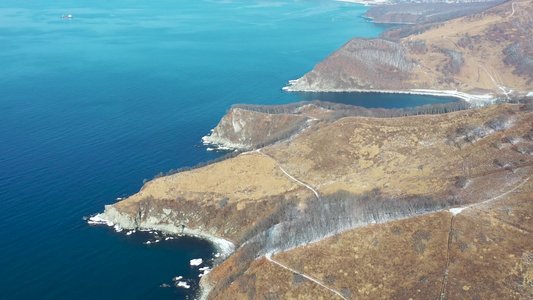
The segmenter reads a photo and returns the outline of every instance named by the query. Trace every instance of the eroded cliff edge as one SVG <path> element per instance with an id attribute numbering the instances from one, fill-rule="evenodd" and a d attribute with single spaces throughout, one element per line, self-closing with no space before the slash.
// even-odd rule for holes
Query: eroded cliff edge
<path id="1" fill-rule="evenodd" d="M 307 125 L 307 121 L 312 120 L 302 111 L 296 112 L 289 114 L 275 114 L 244 109 L 238 107 L 234 107 L 222 118 L 218 125 L 214 128 L 210 134 L 202 138 L 204 144 L 210 144 L 220 148 L 243 150 L 248 150 L 266 145 L 281 140 L 289 138 L 304 129 Z"/>
<path id="2" fill-rule="evenodd" d="M 334 122 L 318 121 L 293 139 L 202 168 L 156 179 L 147 183 L 138 194 L 106 208 L 102 216 L 127 228 L 146 227 L 174 231 L 186 225 L 185 232 L 225 239 L 236 246 L 237 251 L 202 280 L 204 287 L 211 286 L 210 298 L 267 295 L 284 298 L 300 295 L 331 297 L 331 291 L 266 259 L 263 255 L 315 279 L 348 298 L 380 291 L 381 295 L 400 296 L 399 292 L 424 297 L 443 294 L 465 297 L 466 293 L 494 296 L 504 291 L 521 296 L 531 292 L 528 258 L 533 250 L 531 208 L 533 161 L 533 115 L 526 105 L 497 104 L 492 106 L 446 114 L 382 119 L 362 117 L 345 117 Z M 454 217 L 452 213 L 443 211 L 451 207 L 466 207 L 483 201 Z M 491 275 L 482 278 L 469 275 L 478 268 Z M 503 267 L 492 268 L 505 255 Z M 480 290 L 479 286 L 498 286 L 490 290 Z M 358 258 L 365 258 L 365 266 L 358 264 Z M 505 272 L 504 281 L 494 280 Z M 378 273 L 387 274 L 385 279 L 376 277 Z"/>
<path id="3" fill-rule="evenodd" d="M 479 13 L 443 22 L 404 27 L 387 32 L 381 38 L 371 39 L 354 38 L 317 65 L 313 70 L 299 79 L 291 81 L 284 89 L 290 91 L 394 91 L 420 93 L 439 93 L 443 91 L 456 91 L 472 95 L 490 95 L 494 97 L 507 98 L 524 95 L 533 90 L 533 55 L 530 37 L 533 24 L 533 5 L 531 1 L 517 1 L 504 3 Z"/>

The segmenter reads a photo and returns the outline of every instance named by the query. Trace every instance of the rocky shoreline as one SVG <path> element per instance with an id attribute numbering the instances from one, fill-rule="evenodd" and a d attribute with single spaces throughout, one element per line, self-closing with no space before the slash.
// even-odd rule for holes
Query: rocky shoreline
<path id="1" fill-rule="evenodd" d="M 171 235 L 184 235 L 203 239 L 209 241 L 216 249 L 220 255 L 217 259 L 221 261 L 230 256 L 235 250 L 235 245 L 231 242 L 225 239 L 211 235 L 211 234 L 198 230 L 186 228 L 183 228 L 174 224 L 168 224 L 164 225 L 157 222 L 157 218 L 153 217 L 150 222 L 143 221 L 139 223 L 127 214 L 119 211 L 112 205 L 106 205 L 104 212 L 89 218 L 88 222 L 91 224 L 100 224 L 122 229 L 127 230 L 153 230 L 162 232 Z"/>
<path id="2" fill-rule="evenodd" d="M 114 228 L 118 232 L 125 230 L 158 231 L 169 235 L 182 236 L 188 236 L 205 240 L 211 243 L 215 248 L 217 252 L 215 256 L 215 266 L 221 263 L 235 252 L 235 245 L 231 242 L 225 239 L 211 235 L 203 231 L 185 228 L 171 224 L 166 225 L 156 224 L 149 222 L 142 222 L 139 224 L 128 215 L 119 211 L 113 205 L 106 205 L 104 212 L 100 213 L 88 218 L 88 223 L 94 225 L 106 225 Z M 199 299 L 206 299 L 212 287 L 209 283 L 209 274 L 205 273 L 199 280 L 199 289 L 197 293 Z"/>
<path id="3" fill-rule="evenodd" d="M 295 114 L 275 114 L 266 112 L 252 111 L 240 108 L 232 108 L 220 121 L 210 134 L 202 137 L 203 144 L 210 147 L 210 149 L 225 150 L 247 151 L 281 140 L 289 138 L 296 133 L 301 132 L 307 125 L 308 117 Z"/>

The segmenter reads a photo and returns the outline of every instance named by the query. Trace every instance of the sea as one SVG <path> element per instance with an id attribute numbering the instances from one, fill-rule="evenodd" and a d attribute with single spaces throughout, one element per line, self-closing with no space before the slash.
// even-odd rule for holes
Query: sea
<path id="1" fill-rule="evenodd" d="M 385 29 L 369 22 L 363 15 L 368 8 L 358 4 L 331 1 L 261 0 L 94 0 L 90 1 L 70 0 L 1 0 L 0 5 L 0 299 L 194 299 L 201 267 L 210 267 L 216 251 L 207 241 L 186 237 L 166 240 L 160 233 L 139 232 L 129 235 L 106 226 L 92 226 L 83 218 L 102 211 L 105 206 L 137 192 L 146 180 L 161 172 L 217 158 L 223 154 L 205 150 L 200 139 L 209 132 L 234 103 L 282 104 L 315 98 L 370 107 L 401 107 L 451 101 L 450 99 L 426 96 L 344 93 L 332 95 L 289 93 L 280 90 L 289 80 L 301 77 L 315 65 L 354 36 L 376 37 Z M 189 289 L 172 286 L 177 275 L 190 285 Z M 191 266 L 189 260 L 203 258 L 202 266 Z"/>

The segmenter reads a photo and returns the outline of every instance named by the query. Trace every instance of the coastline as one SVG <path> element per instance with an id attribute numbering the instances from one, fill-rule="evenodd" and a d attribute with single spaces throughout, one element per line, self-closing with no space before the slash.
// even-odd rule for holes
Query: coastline
<path id="1" fill-rule="evenodd" d="M 207 147 L 207 151 L 214 151 L 212 150 L 221 151 L 247 151 L 251 150 L 251 147 L 245 146 L 241 144 L 233 143 L 226 139 L 218 137 L 212 137 L 212 133 L 215 129 L 211 129 L 211 133 L 209 134 L 202 137 L 202 144 Z"/>
<path id="2" fill-rule="evenodd" d="M 158 231 L 178 237 L 183 236 L 187 236 L 202 239 L 207 241 L 213 245 L 217 252 L 213 257 L 213 268 L 221 263 L 235 251 L 235 246 L 232 242 L 201 231 L 186 228 L 182 229 L 178 226 L 171 224 L 164 225 L 147 222 L 141 222 L 139 225 L 136 220 L 132 220 L 132 218 L 118 211 L 111 205 L 106 205 L 104 212 L 94 215 L 86 220 L 91 225 L 105 225 L 114 228 L 117 233 L 124 231 L 122 230 Z M 207 273 L 200 278 L 198 283 L 199 287 L 196 293 L 198 299 L 206 299 L 213 287 L 209 282 L 209 274 Z M 125 234 L 131 234 L 129 232 Z"/>
<path id="3" fill-rule="evenodd" d="M 158 231 L 172 235 L 188 236 L 203 239 L 211 243 L 215 248 L 220 255 L 214 257 L 216 261 L 223 261 L 235 251 L 235 246 L 231 241 L 197 230 L 185 228 L 182 232 L 181 227 L 171 224 L 164 225 L 147 222 L 142 222 L 138 224 L 128 216 L 118 211 L 110 205 L 106 205 L 104 212 L 91 217 L 88 219 L 88 223 L 92 225 L 106 225 L 110 227 L 115 227 L 116 232 L 120 232 L 123 230 L 153 230 Z"/>
<path id="4" fill-rule="evenodd" d="M 125 226 L 129 226 L 137 228 L 141 228 L 146 227 L 151 228 L 155 228 L 163 231 L 175 233 L 181 231 L 181 224 L 176 221 L 170 221 L 175 223 L 175 225 L 170 225 L 163 222 L 160 220 L 164 220 L 159 213 L 151 213 L 148 211 L 151 214 L 144 215 L 143 219 L 146 221 L 141 222 L 141 214 L 139 209 L 139 216 L 137 219 L 135 212 L 128 214 L 120 211 L 114 206 L 106 206 L 105 211 L 91 218 L 90 221 L 97 222 L 110 226 L 114 226 L 122 224 Z M 228 282 L 217 281 L 230 272 L 226 267 L 222 267 L 218 270 L 214 272 L 212 276 L 210 281 L 210 277 L 200 279 L 199 283 L 199 287 L 196 291 L 198 299 L 206 299 L 211 292 L 218 292 L 220 286 Z M 265 248 L 264 251 L 266 252 L 257 252 L 261 255 L 267 255 L 279 252 L 286 252 L 297 247 L 302 245 L 306 245 L 323 240 L 329 236 L 331 236 L 327 233 L 323 236 L 316 235 L 312 236 L 317 239 L 315 240 L 301 241 L 292 248 L 284 248 L 280 247 L 276 244 L 267 241 L 265 244 L 272 248 Z M 268 228 L 266 236 L 273 241 L 274 241 L 282 236 L 277 236 L 277 234 L 283 232 L 282 222 Z M 379 213 L 377 217 L 371 217 L 375 219 L 374 220 L 361 225 L 363 227 L 367 225 L 387 223 L 390 221 L 394 221 L 406 219 L 410 219 L 419 215 L 400 217 L 400 218 L 392 220 L 382 219 L 378 219 Z M 443 208 L 451 214 L 450 218 L 453 219 L 453 215 L 454 216 L 462 212 L 466 208 L 465 206 L 453 207 L 446 207 L 445 204 L 437 206 Z M 489 117 L 493 117 L 498 112 L 491 110 L 490 106 L 486 108 L 486 110 L 491 113 L 487 115 L 483 115 L 484 119 L 483 122 L 478 122 L 481 124 L 486 124 L 485 122 Z M 348 233 L 348 231 L 355 227 L 341 227 L 339 231 L 331 232 L 333 235 Z M 415 145 L 422 145 L 419 147 L 427 147 L 428 144 L 426 142 L 432 140 L 421 140 Z M 427 206 L 424 211 L 420 215 L 424 215 L 442 211 L 442 210 L 431 211 L 427 211 Z M 425 124 L 421 124 L 426 122 L 419 120 L 418 124 L 419 128 L 424 128 Z M 434 141 L 439 141 L 439 145 L 443 139 L 437 137 L 430 138 Z M 450 124 L 457 124 L 456 120 L 463 120 L 460 118 L 453 120 L 448 120 Z M 473 114 L 467 114 L 463 115 L 463 119 L 467 117 L 470 121 Z M 428 91 L 424 90 L 415 90 L 414 92 L 424 93 L 425 92 L 434 92 L 431 90 Z M 508 104 L 500 103 L 502 104 L 495 105 L 492 107 L 501 107 Z M 419 163 L 413 162 L 411 168 L 414 169 L 412 166 L 416 167 Z M 218 239 L 208 234 L 203 234 L 209 238 L 213 238 Z M 282 169 L 280 170 L 291 178 L 291 176 Z M 377 135 L 371 134 L 373 135 L 369 135 L 372 140 Z M 440 129 L 441 124 L 436 123 L 435 125 L 440 127 L 434 127 Z M 479 143 L 485 145 L 482 147 L 486 147 L 490 143 Z M 493 146 L 489 146 L 491 151 L 495 151 Z M 255 236 L 251 239 L 247 239 L 247 241 L 254 241 Z M 229 264 L 235 263 L 236 261 L 230 260 Z M 390 136 L 390 131 L 383 133 Z M 386 213 L 382 216 L 392 216 Z M 188 232 L 194 233 L 195 231 L 188 230 Z M 486 160 L 490 163 L 492 158 Z M 255 235 L 261 238 L 263 233 L 260 235 Z M 221 245 L 216 245 L 219 250 Z M 238 257 L 244 252 L 239 252 Z M 345 124 L 340 124 L 339 128 L 345 126 L 341 126 Z M 421 136 L 427 136 L 424 132 Z M 282 245 L 290 245 L 288 242 Z M 422 167 L 426 163 L 422 161 L 420 162 L 423 163 Z M 449 151 L 444 151 L 443 153 L 449 153 Z M 243 274 L 237 276 L 248 276 Z M 399 138 L 398 141 L 402 141 L 402 138 Z M 527 130 L 530 130 L 529 126 L 527 126 Z M 497 199 L 497 197 L 494 197 L 490 199 Z M 214 240 L 209 239 L 210 243 Z M 478 153 L 477 151 L 473 151 L 473 153 Z M 351 226 L 356 223 L 350 223 Z M 453 91 L 451 92 L 457 93 L 457 91 Z M 405 123 L 397 123 L 402 125 Z M 388 141 L 388 137 L 384 140 Z M 477 143 L 475 147 L 479 147 Z M 451 145 L 447 145 L 443 147 L 447 147 Z M 442 170 L 444 168 L 436 168 Z M 448 176 L 447 172 L 444 176 Z M 234 282 L 233 277 L 231 282 Z M 483 181 L 481 179 L 478 183 Z M 446 144 L 445 142 L 440 145 Z M 448 148 L 441 148 L 444 149 L 450 149 Z M 510 192 L 515 189 L 514 187 Z M 409 210 L 412 211 L 418 211 L 416 210 Z M 419 131 L 417 129 L 413 131 Z M 346 132 L 352 132 L 351 130 Z M 514 152 L 514 150 L 508 150 Z M 430 157 L 425 159 L 431 159 Z M 516 173 L 520 175 L 520 172 Z M 454 156 L 453 152 L 451 155 Z M 445 126 L 441 128 L 446 128 Z M 427 132 L 432 132 L 431 130 Z M 315 142 L 314 144 L 319 144 Z M 164 213 L 167 215 L 169 213 Z M 505 195 L 506 193 L 501 195 Z M 245 251 L 244 249 L 241 251 Z M 223 265 L 227 266 L 227 264 Z M 478 110 L 481 111 L 482 109 Z M 245 245 L 246 243 L 242 244 Z"/>
<path id="5" fill-rule="evenodd" d="M 157 225 L 151 224 L 147 226 L 142 223 L 135 227 L 136 222 L 129 217 L 119 212 L 113 207 L 111 205 L 107 205 L 102 213 L 93 216 L 88 218 L 87 222 L 92 225 L 105 225 L 114 228 L 117 233 L 127 229 L 132 230 L 149 231 L 153 230 L 158 231 L 179 237 L 186 236 L 202 239 L 207 241 L 213 245 L 217 252 L 213 257 L 213 268 L 222 262 L 235 251 L 235 245 L 231 242 L 225 239 L 216 237 L 207 233 L 195 230 L 187 229 L 182 230 L 177 226 L 169 224 L 165 225 Z M 198 289 L 196 292 L 198 299 L 206 299 L 213 287 L 209 283 L 209 274 L 205 272 L 205 275 L 199 278 L 198 285 Z M 129 232 L 125 234 L 131 234 Z"/>

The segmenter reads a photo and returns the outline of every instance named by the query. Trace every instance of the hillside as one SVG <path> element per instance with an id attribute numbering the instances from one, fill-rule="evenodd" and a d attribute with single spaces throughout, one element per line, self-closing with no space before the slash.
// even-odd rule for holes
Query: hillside
<path id="1" fill-rule="evenodd" d="M 368 226 L 345 232 L 315 243 L 272 256 L 273 260 L 293 270 L 287 270 L 264 257 L 254 261 L 247 271 L 217 295 L 219 299 L 287 299 L 396 299 L 530 299 L 533 292 L 533 253 L 531 212 L 533 208 L 531 204 L 531 180 L 494 202 L 467 209 L 454 216 L 451 212 L 438 212 L 409 219 Z M 213 271 L 211 277 L 223 281 L 226 263 Z M 302 276 L 302 274 L 317 280 L 325 287 Z"/>
<path id="2" fill-rule="evenodd" d="M 284 89 L 288 91 L 371 91 L 388 90 L 408 92 L 451 90 L 476 95 L 488 95 L 506 99 L 526 94 L 533 89 L 533 56 L 531 40 L 531 28 L 533 28 L 533 1 L 515 1 L 501 4 L 482 12 L 443 22 L 403 27 L 387 32 L 382 38 L 370 39 L 354 38 L 317 65 L 313 70 L 299 79 L 291 81 Z"/>
<path id="3" fill-rule="evenodd" d="M 303 276 L 309 277 L 349 298 L 358 298 L 375 293 L 385 298 L 406 296 L 423 299 L 444 292 L 445 298 L 454 299 L 468 291 L 474 296 L 497 295 L 486 286 L 505 286 L 501 293 L 531 294 L 530 254 L 533 250 L 533 239 L 523 238 L 531 234 L 531 206 L 533 163 L 533 114 L 525 105 L 502 104 L 446 114 L 387 118 L 346 117 L 334 122 L 318 121 L 295 138 L 209 166 L 156 179 L 147 183 L 139 193 L 107 208 L 100 218 L 120 224 L 125 228 L 156 228 L 177 233 L 185 225 L 185 234 L 198 234 L 220 241 L 230 242 L 238 249 L 201 281 L 210 298 L 259 297 L 278 299 L 291 297 L 332 298 L 332 291 Z M 452 219 L 452 214 L 443 210 L 491 201 L 465 210 Z M 485 276 L 471 277 L 477 268 L 483 269 Z M 302 273 L 298 275 L 275 262 Z"/>

